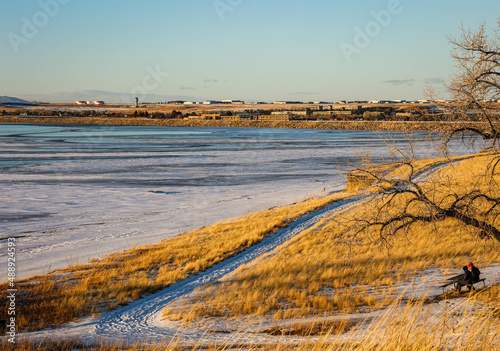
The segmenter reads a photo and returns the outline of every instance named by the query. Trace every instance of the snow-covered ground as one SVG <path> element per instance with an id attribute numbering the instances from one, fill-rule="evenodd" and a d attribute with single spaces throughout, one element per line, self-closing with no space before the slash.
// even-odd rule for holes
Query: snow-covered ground
<path id="1" fill-rule="evenodd" d="M 386 145 L 372 132 L 321 131 L 140 127 L 22 126 L 0 125 L 0 219 L 3 243 L 10 237 L 17 237 L 19 276 L 27 276 L 124 249 L 134 245 L 155 242 L 176 234 L 248 212 L 298 201 L 308 195 L 334 191 L 345 187 L 346 158 L 368 153 L 376 156 L 376 162 L 387 154 Z M 256 343 L 297 342 L 299 337 L 274 337 L 262 332 L 272 326 L 298 323 L 302 320 L 276 321 L 268 319 L 236 321 L 219 319 L 188 327 L 161 319 L 161 310 L 169 303 L 184 297 L 198 287 L 226 276 L 242 265 L 267 254 L 289 239 L 358 199 L 350 198 L 305 216 L 253 247 L 201 273 L 97 318 L 81 321 L 56 330 L 47 330 L 18 336 L 32 338 L 81 338 L 90 343 L 103 340 L 113 342 L 168 343 L 178 337 L 186 344 L 219 343 Z M 425 278 L 406 282 L 397 288 L 394 294 L 435 297 L 442 292 L 437 283 L 442 280 L 444 272 L 437 270 L 422 273 Z M 329 317 L 335 319 L 351 319 L 378 318 L 387 311 Z M 489 285 L 499 281 L 498 267 L 488 267 L 481 270 Z M 446 301 L 431 305 L 438 316 Z M 432 156 L 434 151 L 421 147 L 420 151 L 423 156 Z M 6 250 L 1 250 L 0 258 L 6 262 Z M 348 333 L 340 338 L 355 338 Z"/>
<path id="2" fill-rule="evenodd" d="M 0 238 L 4 244 L 9 237 L 17 237 L 17 279 L 63 267 L 70 263 L 82 262 L 137 245 L 152 243 L 183 232 L 250 212 L 300 201 L 307 196 L 342 189 L 346 183 L 345 159 L 367 153 L 375 156 L 375 162 L 388 155 L 385 143 L 376 132 L 269 129 L 109 126 L 39 125 L 22 125 L 0 124 Z M 7 260 L 7 250 L 0 250 L 0 265 Z M 421 152 L 429 157 L 433 151 L 422 147 Z M 392 139 L 404 144 L 404 138 L 398 134 Z M 6 281 L 6 275 L 0 275 L 0 281 Z"/>

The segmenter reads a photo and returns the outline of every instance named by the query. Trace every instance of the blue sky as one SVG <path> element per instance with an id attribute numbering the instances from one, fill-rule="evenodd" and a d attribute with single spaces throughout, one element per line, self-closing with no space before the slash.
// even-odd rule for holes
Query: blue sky
<path id="1" fill-rule="evenodd" d="M 184 0 L 170 1 L 148 0 L 137 1 L 97 0 L 4 1 L 0 18 L 0 95 L 22 96 L 95 89 L 128 94 L 141 93 L 209 99 L 243 99 L 248 101 L 299 100 L 304 101 L 374 99 L 421 99 L 426 81 L 437 82 L 448 79 L 454 68 L 447 36 L 459 35 L 458 26 L 477 27 L 483 20 L 493 29 L 500 14 L 499 0 L 453 1 L 408 0 L 358 1 L 310 0 Z"/>

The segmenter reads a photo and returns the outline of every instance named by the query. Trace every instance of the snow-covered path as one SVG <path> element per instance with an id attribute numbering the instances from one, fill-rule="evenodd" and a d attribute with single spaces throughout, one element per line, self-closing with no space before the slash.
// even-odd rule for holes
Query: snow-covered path
<path id="1" fill-rule="evenodd" d="M 246 264 L 270 252 L 296 235 L 313 226 L 322 219 L 332 215 L 336 212 L 351 205 L 356 201 L 360 201 L 360 197 L 352 197 L 332 203 L 312 213 L 303 216 L 272 236 L 266 238 L 260 243 L 237 255 L 224 261 L 205 271 L 174 284 L 163 290 L 135 301 L 128 305 L 106 313 L 96 319 L 88 320 L 55 330 L 46 330 L 22 335 L 29 338 L 69 338 L 78 337 L 90 342 L 104 340 L 115 341 L 159 343 L 178 336 L 179 330 L 178 325 L 170 327 L 168 323 L 161 321 L 162 309 L 168 304 L 190 293 L 196 288 L 215 281 L 232 272 L 242 265 Z M 203 335 L 203 331 L 197 330 L 182 330 L 182 337 L 195 341 L 202 338 L 206 341 L 210 341 L 211 335 Z M 255 343 L 255 335 L 250 335 L 252 339 Z"/>

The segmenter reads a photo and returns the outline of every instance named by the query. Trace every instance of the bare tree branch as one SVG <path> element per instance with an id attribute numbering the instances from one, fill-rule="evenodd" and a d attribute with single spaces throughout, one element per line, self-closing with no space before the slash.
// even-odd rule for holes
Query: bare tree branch
<path id="1" fill-rule="evenodd" d="M 457 66 L 457 71 L 452 77 L 447 89 L 453 102 L 441 106 L 444 118 L 448 119 L 454 127 L 442 139 L 442 149 L 448 155 L 448 147 L 451 141 L 461 137 L 464 144 L 472 146 L 480 139 L 486 148 L 497 153 L 490 156 L 489 161 L 485 169 L 475 173 L 475 178 L 460 186 L 456 186 L 457 180 L 451 175 L 446 179 L 433 174 L 422 181 L 416 163 L 412 145 L 404 152 L 396 147 L 389 146 L 389 150 L 397 161 L 392 169 L 398 168 L 396 173 L 383 171 L 366 162 L 350 174 L 350 179 L 358 178 L 376 191 L 371 200 L 373 212 L 355 220 L 349 230 L 356 235 L 365 232 L 378 235 L 378 240 L 390 246 L 390 237 L 404 233 L 410 233 L 411 228 L 420 223 L 436 223 L 445 219 L 455 219 L 457 224 L 475 233 L 481 238 L 488 238 L 500 241 L 500 231 L 497 227 L 497 221 L 500 217 L 500 186 L 497 181 L 497 169 L 500 165 L 500 109 L 490 101 L 500 99 L 500 36 L 487 36 L 487 27 L 483 22 L 477 30 L 465 29 L 462 25 L 460 38 L 448 38 L 454 47 L 452 54 Z M 476 125 L 470 126 L 469 121 L 477 121 Z M 430 90 L 428 94 L 433 97 L 434 92 Z"/>

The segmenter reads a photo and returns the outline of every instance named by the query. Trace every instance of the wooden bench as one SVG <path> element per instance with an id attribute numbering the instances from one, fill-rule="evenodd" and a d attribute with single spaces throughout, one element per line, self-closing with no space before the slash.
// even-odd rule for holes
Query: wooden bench
<path id="1" fill-rule="evenodd" d="M 445 288 L 453 284 L 454 288 L 456 288 L 459 279 L 462 279 L 463 275 L 463 274 L 446 279 L 448 281 L 438 287 L 441 287 L 443 290 L 443 295 L 445 292 Z M 478 281 L 471 284 L 467 284 L 466 286 L 471 290 L 475 290 L 474 288 L 474 284 L 476 284 L 480 282 L 483 282 L 483 287 L 485 287 L 485 282 L 486 278 L 481 278 L 483 279 L 479 279 Z"/>
<path id="2" fill-rule="evenodd" d="M 474 284 L 481 282 L 483 282 L 483 287 L 485 287 L 485 282 L 486 278 L 481 278 L 483 279 L 480 279 L 476 282 L 471 283 L 473 284 L 469 284 L 466 286 L 470 288 L 470 290 L 475 290 L 474 288 Z"/>
<path id="3" fill-rule="evenodd" d="M 444 284 L 439 286 L 439 287 L 443 289 L 443 293 L 444 295 L 445 291 L 444 289 L 450 285 L 454 284 L 454 281 L 449 281 L 451 282 L 448 282 Z"/>

